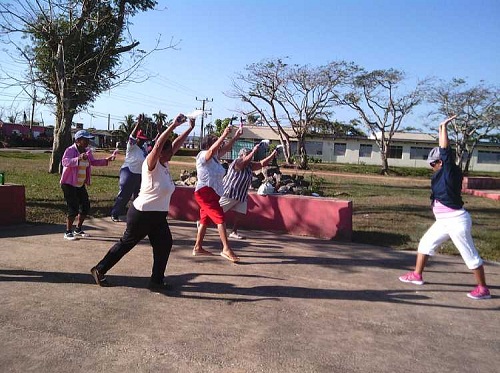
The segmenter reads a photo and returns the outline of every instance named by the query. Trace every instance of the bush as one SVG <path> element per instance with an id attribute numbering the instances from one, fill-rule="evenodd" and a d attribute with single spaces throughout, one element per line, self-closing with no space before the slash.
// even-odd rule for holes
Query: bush
<path id="1" fill-rule="evenodd" d="M 176 156 L 187 156 L 196 157 L 200 150 L 198 149 L 193 149 L 181 148 L 176 154 Z"/>

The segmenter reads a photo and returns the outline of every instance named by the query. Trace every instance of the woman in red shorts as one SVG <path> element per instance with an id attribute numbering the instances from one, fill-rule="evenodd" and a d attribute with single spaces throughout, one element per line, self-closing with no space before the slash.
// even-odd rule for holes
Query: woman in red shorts
<path id="1" fill-rule="evenodd" d="M 227 235 L 224 213 L 219 203 L 219 200 L 223 193 L 223 178 L 225 174 L 225 169 L 220 163 L 220 157 L 232 148 L 233 144 L 242 135 L 242 128 L 238 129 L 233 138 L 226 143 L 224 141 L 231 131 L 233 126 L 228 126 L 219 138 L 212 135 L 206 136 L 202 142 L 202 151 L 197 155 L 196 159 L 197 181 L 194 195 L 197 202 L 200 207 L 200 217 L 196 241 L 193 251 L 193 256 L 206 255 L 212 255 L 212 253 L 203 249 L 202 244 L 209 223 L 212 222 L 216 224 L 223 247 L 220 255 L 225 258 L 233 262 L 239 261 L 239 259 L 230 248 Z"/>

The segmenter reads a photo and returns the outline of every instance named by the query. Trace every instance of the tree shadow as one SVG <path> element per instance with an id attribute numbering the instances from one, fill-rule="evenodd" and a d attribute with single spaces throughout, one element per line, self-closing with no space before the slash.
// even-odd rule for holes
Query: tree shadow
<path id="1" fill-rule="evenodd" d="M 387 232 L 367 231 L 355 230 L 352 236 L 352 241 L 356 243 L 366 244 L 373 245 L 373 243 L 382 243 L 387 246 L 400 246 L 407 243 L 411 241 L 411 236 L 404 234 L 393 233 Z"/>
<path id="2" fill-rule="evenodd" d="M 65 230 L 65 224 L 52 224 L 31 222 L 22 224 L 10 226 L 4 226 L 0 227 L 0 238 L 17 237 L 22 237 L 42 235 L 48 235 L 60 233 L 63 234 Z"/>

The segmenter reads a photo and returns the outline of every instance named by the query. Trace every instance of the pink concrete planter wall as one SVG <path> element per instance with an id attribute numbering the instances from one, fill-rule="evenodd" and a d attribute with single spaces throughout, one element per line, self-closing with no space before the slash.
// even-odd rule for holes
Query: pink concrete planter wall
<path id="1" fill-rule="evenodd" d="M 25 187 L 21 185 L 5 184 L 7 185 L 0 185 L 0 225 L 6 225 L 24 223 L 26 219 L 26 210 Z"/>
<path id="2" fill-rule="evenodd" d="M 272 231 L 288 233 L 293 235 L 310 236 L 326 239 L 351 240 L 352 236 L 352 202 L 330 198 L 324 198 L 290 195 L 273 195 L 261 196 L 253 192 L 249 192 L 248 211 L 246 216 L 240 223 L 241 228 L 256 230 Z M 196 221 L 199 217 L 199 208 L 194 198 L 194 188 L 177 186 L 172 197 L 170 207 L 169 216 L 179 220 Z M 227 222 L 230 228 L 234 214 L 230 212 L 227 216 Z"/>
<path id="3" fill-rule="evenodd" d="M 500 178 L 484 177 L 464 177 L 462 185 L 463 189 L 500 189 Z"/>
<path id="4" fill-rule="evenodd" d="M 487 198 L 495 200 L 500 200 L 500 178 L 484 177 L 464 177 L 462 185 L 462 192 L 468 194 L 476 196 L 481 197 Z"/>

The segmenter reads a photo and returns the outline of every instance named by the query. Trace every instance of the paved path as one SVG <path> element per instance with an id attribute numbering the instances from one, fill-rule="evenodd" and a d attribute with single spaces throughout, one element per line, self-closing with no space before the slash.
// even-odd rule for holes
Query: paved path
<path id="1" fill-rule="evenodd" d="M 486 270 L 494 298 L 486 301 L 472 301 L 464 295 L 472 288 L 473 278 L 459 257 L 437 256 L 432 260 L 425 277 L 428 284 L 421 287 L 400 283 L 396 277 L 413 266 L 414 253 L 394 251 L 386 248 L 249 231 L 247 240 L 234 242 L 234 247 L 242 258 L 242 264 L 234 265 L 218 256 L 195 258 L 190 255 L 195 229 L 194 223 L 170 221 L 175 243 L 167 271 L 173 290 L 164 294 L 152 293 L 145 289 L 151 265 L 151 252 L 147 241 L 142 242 L 107 274 L 114 287 L 102 288 L 94 285 L 89 270 L 119 237 L 125 225 L 101 219 L 89 220 L 90 238 L 72 242 L 62 240 L 63 225 L 27 225 L 0 228 L 0 372 L 326 372 L 468 372 L 494 373 L 500 365 L 500 264 L 488 264 Z M 215 231 L 210 229 L 206 248 L 217 253 L 219 245 Z"/>

